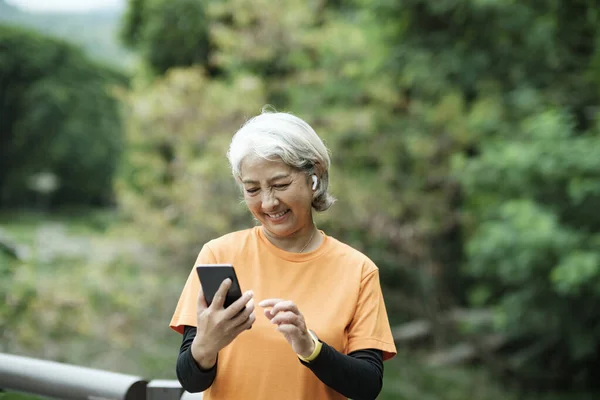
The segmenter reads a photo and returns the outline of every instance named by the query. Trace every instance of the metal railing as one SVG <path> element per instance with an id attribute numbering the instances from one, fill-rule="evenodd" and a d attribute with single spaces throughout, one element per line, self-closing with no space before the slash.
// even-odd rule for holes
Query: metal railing
<path id="1" fill-rule="evenodd" d="M 50 398 L 70 400 L 193 400 L 203 399 L 201 393 L 192 394 L 185 392 L 177 380 L 146 380 L 140 377 L 43 360 L 26 357 L 0 353 L 0 390 L 19 392 Z"/>

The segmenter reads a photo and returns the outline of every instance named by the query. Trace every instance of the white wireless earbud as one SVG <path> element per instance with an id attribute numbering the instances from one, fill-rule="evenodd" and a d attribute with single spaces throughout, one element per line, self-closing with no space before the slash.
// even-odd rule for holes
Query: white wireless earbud
<path id="1" fill-rule="evenodd" d="M 312 175 L 312 182 L 313 180 L 312 190 L 316 190 L 318 182 L 318 179 L 316 175 Z"/>

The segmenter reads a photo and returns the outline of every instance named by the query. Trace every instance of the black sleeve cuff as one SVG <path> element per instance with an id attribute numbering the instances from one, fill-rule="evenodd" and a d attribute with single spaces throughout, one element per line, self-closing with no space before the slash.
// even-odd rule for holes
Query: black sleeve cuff
<path id="1" fill-rule="evenodd" d="M 299 361 L 308 368 L 325 384 L 346 397 L 358 400 L 371 400 L 376 399 L 382 389 L 383 373 L 383 355 L 381 350 L 371 349 L 359 350 L 346 355 L 339 352 L 322 341 L 322 348 L 320 354 L 310 362 Z"/>
<path id="2" fill-rule="evenodd" d="M 197 329 L 190 327 L 186 327 L 182 344 L 178 358 L 176 370 L 178 379 L 184 390 L 190 393 L 195 393 L 204 391 L 211 386 L 216 376 L 218 361 L 210 370 L 204 370 L 197 364 L 192 355 L 191 350 L 191 345 Z"/>

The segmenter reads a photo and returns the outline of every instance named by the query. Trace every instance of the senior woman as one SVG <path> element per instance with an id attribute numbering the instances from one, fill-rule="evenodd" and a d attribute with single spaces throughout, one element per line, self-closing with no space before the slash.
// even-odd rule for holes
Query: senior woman
<path id="1" fill-rule="evenodd" d="M 250 290 L 229 307 L 223 309 L 223 299 L 231 284 L 230 279 L 223 282 L 211 305 L 207 306 L 195 268 L 190 272 L 169 326 L 183 335 L 176 368 L 179 381 L 188 392 L 203 392 L 206 400 L 237 399 L 375 399 L 382 388 L 383 362 L 393 357 L 396 352 L 380 286 L 378 268 L 367 256 L 319 230 L 313 221 L 313 209 L 318 212 L 327 210 L 335 201 L 328 193 L 330 159 L 327 149 L 315 131 L 303 120 L 288 113 L 263 112 L 245 123 L 233 138 L 227 155 L 235 178 L 241 187 L 246 205 L 259 224 L 252 228 L 228 234 L 204 244 L 195 264 L 225 263 L 234 265 L 241 287 Z"/>

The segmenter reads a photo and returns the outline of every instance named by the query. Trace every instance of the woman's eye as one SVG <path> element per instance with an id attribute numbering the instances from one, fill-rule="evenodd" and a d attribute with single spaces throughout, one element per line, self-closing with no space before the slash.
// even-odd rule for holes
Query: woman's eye
<path id="1" fill-rule="evenodd" d="M 285 188 L 289 186 L 289 184 L 277 184 L 272 186 L 277 189 L 281 189 Z"/>
<path id="2" fill-rule="evenodd" d="M 258 190 L 258 188 L 249 188 L 251 189 L 246 189 L 246 192 L 252 194 L 252 193 L 256 193 Z"/>

